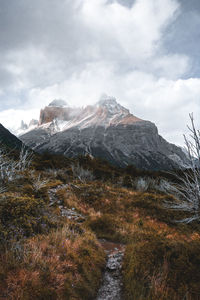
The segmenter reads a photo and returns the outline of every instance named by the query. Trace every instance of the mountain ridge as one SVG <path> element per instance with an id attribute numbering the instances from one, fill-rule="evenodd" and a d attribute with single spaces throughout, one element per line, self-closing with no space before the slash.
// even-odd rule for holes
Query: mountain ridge
<path id="1" fill-rule="evenodd" d="M 0 123 L 0 145 L 7 148 L 12 149 L 19 150 L 21 149 L 23 144 L 21 140 L 19 139 L 7 129 Z"/>
<path id="2" fill-rule="evenodd" d="M 23 142 L 37 151 L 41 153 L 46 151 L 57 154 L 64 154 L 65 156 L 74 157 L 80 155 L 88 155 L 105 159 L 114 164 L 123 167 L 131 164 L 143 169 L 157 170 L 177 168 L 180 165 L 187 165 L 187 157 L 181 148 L 169 143 L 159 135 L 156 125 L 152 122 L 143 120 L 131 114 L 129 110 L 119 104 L 114 97 L 104 96 L 94 105 L 89 105 L 84 108 L 56 107 L 45 107 L 40 114 L 40 120 L 43 120 L 40 125 L 20 137 Z"/>

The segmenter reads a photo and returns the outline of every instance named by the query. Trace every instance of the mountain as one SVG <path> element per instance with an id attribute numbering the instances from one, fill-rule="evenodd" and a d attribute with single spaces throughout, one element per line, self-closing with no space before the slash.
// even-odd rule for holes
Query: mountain
<path id="1" fill-rule="evenodd" d="M 19 136 L 24 134 L 34 129 L 39 125 L 39 121 L 34 119 L 33 119 L 28 123 L 30 124 L 25 123 L 22 119 L 21 124 L 21 126 L 15 130 L 11 131 L 17 136 Z"/>
<path id="2" fill-rule="evenodd" d="M 12 149 L 20 150 L 22 146 L 22 141 L 20 140 L 8 130 L 1 124 L 0 125 L 0 148 L 1 146 Z"/>
<path id="3" fill-rule="evenodd" d="M 80 113 L 80 109 L 70 108 L 64 100 L 53 100 L 50 104 L 40 111 L 39 125 L 46 124 L 52 122 L 54 122 L 54 120 L 67 121 L 71 120 L 73 117 L 79 113 Z"/>
<path id="4" fill-rule="evenodd" d="M 36 151 L 41 152 L 47 151 L 51 153 L 60 154 L 70 157 L 87 154 L 94 157 L 99 157 L 108 161 L 115 165 L 122 167 L 129 165 L 133 165 L 141 169 L 158 170 L 164 170 L 183 165 L 187 165 L 187 157 L 181 148 L 169 143 L 158 134 L 158 130 L 155 124 L 149 121 L 142 120 L 131 114 L 129 110 L 120 105 L 113 97 L 104 96 L 94 105 L 90 105 L 83 108 L 70 108 L 69 106 L 61 104 L 57 102 L 48 106 L 41 110 L 39 126 L 19 137 L 21 140 Z"/>

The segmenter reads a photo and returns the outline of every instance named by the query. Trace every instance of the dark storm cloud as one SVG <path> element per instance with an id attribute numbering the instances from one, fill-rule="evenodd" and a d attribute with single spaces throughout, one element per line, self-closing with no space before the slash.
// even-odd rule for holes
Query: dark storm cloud
<path id="1" fill-rule="evenodd" d="M 191 58 L 192 62 L 190 70 L 190 73 L 185 74 L 185 77 L 191 77 L 198 76 L 199 78 L 200 72 L 200 63 L 199 59 L 200 47 L 200 1 L 196 0 L 180 0 L 181 7 L 181 11 L 178 16 L 176 20 L 168 27 L 165 38 L 165 47 L 168 51 L 173 52 L 182 53 L 187 55 Z"/>

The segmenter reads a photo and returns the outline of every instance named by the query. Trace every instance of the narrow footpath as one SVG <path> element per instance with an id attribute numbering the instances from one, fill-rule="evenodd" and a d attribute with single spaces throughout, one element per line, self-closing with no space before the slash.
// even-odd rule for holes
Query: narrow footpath
<path id="1" fill-rule="evenodd" d="M 103 275 L 102 284 L 98 292 L 98 294 L 96 300 L 122 300 L 122 277 L 121 273 L 122 263 L 123 258 L 125 249 L 124 245 L 116 243 L 114 243 L 104 240 L 100 240 L 100 242 L 102 246 L 107 254 L 107 262 L 105 270 Z"/>
<path id="2" fill-rule="evenodd" d="M 97 296 L 95 300 L 123 300 L 122 295 L 122 273 L 121 275 L 122 264 L 125 248 L 123 244 L 118 243 L 114 243 L 103 239 L 99 240 L 102 247 L 107 255 L 107 261 L 104 273 L 103 272 L 102 283 L 98 292 Z M 69 219 L 73 220 L 78 223 L 82 222 L 86 218 L 78 212 L 76 212 L 75 208 L 70 209 L 63 206 L 56 196 L 56 192 L 60 189 L 69 187 L 66 185 L 60 185 L 56 187 L 49 190 L 50 206 L 54 205 L 55 203 L 59 204 L 59 207 L 61 211 L 61 215 L 66 217 Z"/>

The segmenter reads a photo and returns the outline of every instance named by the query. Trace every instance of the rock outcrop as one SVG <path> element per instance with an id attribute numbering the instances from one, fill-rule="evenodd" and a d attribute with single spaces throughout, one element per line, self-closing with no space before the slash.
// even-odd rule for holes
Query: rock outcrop
<path id="1" fill-rule="evenodd" d="M 129 165 L 133 165 L 139 168 L 153 170 L 164 170 L 187 164 L 187 157 L 181 148 L 169 143 L 161 137 L 158 133 L 157 127 L 152 122 L 139 119 L 130 113 L 129 110 L 121 106 L 114 98 L 108 97 L 104 97 L 95 105 L 76 110 L 65 107 L 59 107 L 59 110 L 54 110 L 54 114 L 48 114 L 52 116 L 43 118 L 42 125 L 20 137 L 23 142 L 38 152 L 43 152 L 47 151 L 58 154 L 63 154 L 69 157 L 74 157 L 78 155 L 84 155 L 88 154 L 94 157 L 99 157 L 109 161 L 113 164 L 122 167 Z M 51 107 L 45 107 L 44 112 L 50 112 Z"/>
<path id="2" fill-rule="evenodd" d="M 20 140 L 8 130 L 1 124 L 0 125 L 0 147 L 7 148 L 13 150 L 20 150 L 22 146 L 22 141 Z"/>
<path id="3" fill-rule="evenodd" d="M 75 116 L 73 115 L 77 115 L 80 110 L 78 109 L 73 108 L 69 107 L 65 101 L 63 100 L 53 100 L 50 104 L 40 111 L 39 125 L 43 125 L 44 124 L 53 122 L 55 120 L 65 121 L 69 121 Z"/>

